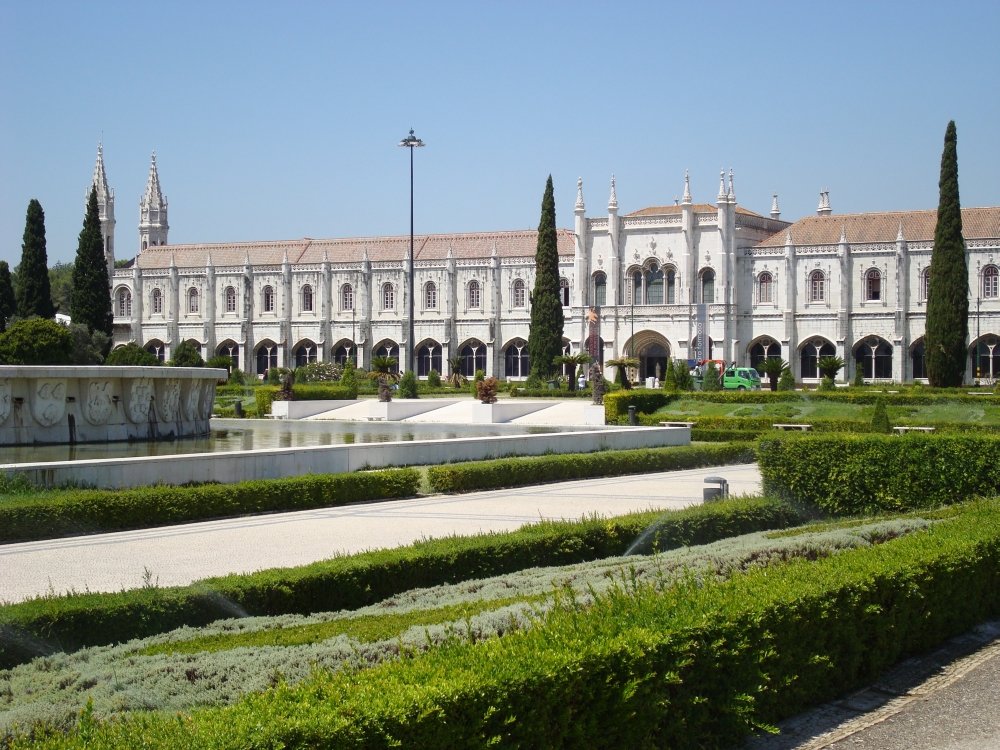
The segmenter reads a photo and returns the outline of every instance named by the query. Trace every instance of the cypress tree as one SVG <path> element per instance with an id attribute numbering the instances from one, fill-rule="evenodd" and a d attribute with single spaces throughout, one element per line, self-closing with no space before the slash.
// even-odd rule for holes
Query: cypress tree
<path id="1" fill-rule="evenodd" d="M 6 261 L 0 261 L 0 332 L 5 331 L 8 322 L 16 311 L 16 303 L 9 266 Z"/>
<path id="2" fill-rule="evenodd" d="M 955 123 L 950 121 L 946 131 L 939 184 L 939 204 L 930 269 L 926 322 L 926 335 L 925 344 L 927 373 L 930 384 L 937 387 L 956 387 L 961 385 L 964 379 L 967 358 L 966 343 L 968 332 L 968 271 L 962 232 L 962 221 L 959 195 L 957 157 L 957 137 Z"/>
<path id="3" fill-rule="evenodd" d="M 82 229 L 79 236 L 78 247 L 72 278 L 71 306 L 73 322 L 85 325 L 89 331 L 100 331 L 110 336 L 112 332 L 112 311 L 108 271 L 104 253 L 96 191 L 92 186 Z"/>
<path id="4" fill-rule="evenodd" d="M 555 358 L 562 354 L 563 311 L 559 293 L 559 275 L 557 238 L 553 181 L 549 175 L 543 197 L 537 242 L 535 283 L 531 295 L 531 325 L 528 342 L 531 376 L 546 380 L 550 379 L 556 370 Z"/>
<path id="5" fill-rule="evenodd" d="M 25 318 L 36 316 L 46 319 L 54 319 L 55 311 L 52 301 L 47 263 L 44 217 L 42 206 L 37 199 L 32 199 L 28 205 L 22 248 L 22 257 L 15 283 L 15 292 L 17 312 L 20 317 Z"/>

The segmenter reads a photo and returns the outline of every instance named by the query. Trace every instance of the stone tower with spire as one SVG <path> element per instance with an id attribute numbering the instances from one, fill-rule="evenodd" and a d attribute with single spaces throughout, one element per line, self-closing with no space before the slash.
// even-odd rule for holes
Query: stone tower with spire
<path id="1" fill-rule="evenodd" d="M 103 144 L 99 143 L 97 157 L 92 180 L 92 186 L 96 192 L 105 260 L 107 264 L 109 281 L 113 275 L 115 258 L 114 249 L 114 232 L 115 228 L 114 207 L 114 191 L 108 185 L 103 158 Z M 89 189 L 85 201 L 89 201 Z"/>
<path id="2" fill-rule="evenodd" d="M 139 225 L 140 243 L 140 252 L 148 248 L 167 244 L 168 230 L 168 206 L 167 201 L 160 188 L 155 152 L 153 152 L 146 188 L 140 203 L 140 221 Z"/>

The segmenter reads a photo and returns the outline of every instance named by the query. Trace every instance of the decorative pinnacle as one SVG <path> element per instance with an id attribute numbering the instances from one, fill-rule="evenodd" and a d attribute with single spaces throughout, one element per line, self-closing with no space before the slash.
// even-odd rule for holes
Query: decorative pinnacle
<path id="1" fill-rule="evenodd" d="M 608 207 L 609 211 L 617 211 L 618 207 L 618 203 L 616 193 L 616 183 L 614 174 L 611 175 L 611 184 L 609 202 Z"/>
<path id="2" fill-rule="evenodd" d="M 584 200 L 583 196 L 582 187 L 582 177 L 578 177 L 577 186 L 577 194 L 575 206 L 575 210 L 580 211 L 585 210 Z"/>
<path id="3" fill-rule="evenodd" d="M 719 193 L 717 197 L 719 201 L 727 200 L 727 193 L 725 183 L 725 174 L 724 169 L 720 169 L 720 184 Z"/>
<path id="4" fill-rule="evenodd" d="M 729 178 L 728 201 L 735 203 L 734 184 L 734 172 L 732 168 L 730 168 L 729 173 Z"/>
<path id="5" fill-rule="evenodd" d="M 780 210 L 778 200 L 778 194 L 773 194 L 772 206 L 770 211 L 770 215 L 772 219 L 778 220 L 780 217 Z"/>
<path id="6" fill-rule="evenodd" d="M 690 204 L 692 201 L 692 197 L 690 189 L 689 174 L 688 170 L 685 170 L 684 185 L 684 190 L 682 200 L 684 204 Z"/>

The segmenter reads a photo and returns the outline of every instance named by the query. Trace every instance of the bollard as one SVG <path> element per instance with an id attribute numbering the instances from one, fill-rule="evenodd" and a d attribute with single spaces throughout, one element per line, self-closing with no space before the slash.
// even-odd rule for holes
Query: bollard
<path id="1" fill-rule="evenodd" d="M 240 418 L 244 417 L 242 401 L 238 400 L 234 402 L 235 417 Z"/>
<path id="2" fill-rule="evenodd" d="M 707 502 L 728 497 L 729 493 L 728 482 L 725 478 L 716 476 L 711 476 L 704 479 L 705 485 L 714 485 L 703 488 L 703 501 Z"/>
<path id="3" fill-rule="evenodd" d="M 636 407 L 631 405 L 627 407 L 628 411 L 628 424 L 634 426 L 638 425 L 638 422 L 636 414 Z"/>

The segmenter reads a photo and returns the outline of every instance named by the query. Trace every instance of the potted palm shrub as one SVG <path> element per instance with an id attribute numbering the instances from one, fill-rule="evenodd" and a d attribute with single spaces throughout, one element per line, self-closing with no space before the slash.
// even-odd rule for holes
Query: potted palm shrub
<path id="1" fill-rule="evenodd" d="M 371 360 L 368 377 L 376 382 L 378 386 L 378 401 L 387 403 L 392 400 L 391 384 L 395 383 L 400 377 L 397 366 L 397 361 L 394 357 L 382 356 L 375 356 Z"/>

